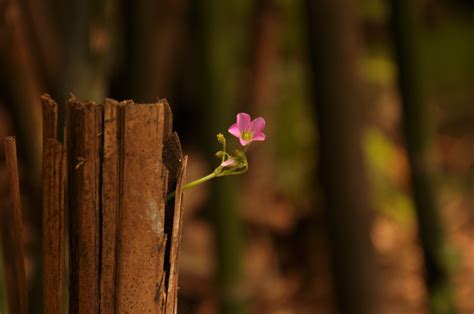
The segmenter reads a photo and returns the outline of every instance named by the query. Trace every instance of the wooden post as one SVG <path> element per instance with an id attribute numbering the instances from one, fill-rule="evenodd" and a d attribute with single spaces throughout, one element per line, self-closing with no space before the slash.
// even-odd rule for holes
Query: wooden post
<path id="1" fill-rule="evenodd" d="M 26 314 L 28 311 L 27 292 L 25 276 L 22 229 L 21 199 L 19 181 L 16 146 L 16 142 L 14 137 L 8 137 L 4 140 L 8 183 L 9 187 L 10 202 L 10 206 L 6 206 L 1 216 L 2 228 L 2 241 L 4 264 L 4 270 L 7 294 L 9 312 L 12 313 Z"/>

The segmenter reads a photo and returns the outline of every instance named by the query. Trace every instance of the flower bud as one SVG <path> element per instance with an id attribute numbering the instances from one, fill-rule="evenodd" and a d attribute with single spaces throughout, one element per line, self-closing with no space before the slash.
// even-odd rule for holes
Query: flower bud
<path id="1" fill-rule="evenodd" d="M 223 134 L 222 133 L 218 133 L 220 134 L 217 134 L 217 138 L 218 142 L 224 145 L 226 142 L 226 140 Z"/>

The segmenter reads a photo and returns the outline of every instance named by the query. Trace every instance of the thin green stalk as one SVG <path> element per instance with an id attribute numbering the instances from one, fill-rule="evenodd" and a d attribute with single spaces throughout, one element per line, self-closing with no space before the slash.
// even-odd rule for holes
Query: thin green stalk
<path id="1" fill-rule="evenodd" d="M 183 186 L 183 190 L 185 190 L 195 186 L 202 183 L 210 180 L 216 177 L 216 173 L 214 171 L 213 173 L 201 178 L 188 183 Z M 167 201 L 172 200 L 170 199 L 174 198 L 176 191 L 172 191 L 174 192 L 168 194 L 166 200 Z"/>

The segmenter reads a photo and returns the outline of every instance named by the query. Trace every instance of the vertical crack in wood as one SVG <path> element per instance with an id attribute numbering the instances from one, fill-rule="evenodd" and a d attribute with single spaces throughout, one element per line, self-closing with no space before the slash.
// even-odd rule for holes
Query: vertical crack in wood
<path id="1" fill-rule="evenodd" d="M 118 151 L 119 147 L 118 136 L 119 129 L 118 110 L 118 102 L 111 99 L 105 99 L 104 106 L 103 137 L 102 181 L 101 232 L 100 271 L 100 313 L 115 313 L 115 287 L 116 265 L 116 232 L 119 185 L 119 156 Z"/>

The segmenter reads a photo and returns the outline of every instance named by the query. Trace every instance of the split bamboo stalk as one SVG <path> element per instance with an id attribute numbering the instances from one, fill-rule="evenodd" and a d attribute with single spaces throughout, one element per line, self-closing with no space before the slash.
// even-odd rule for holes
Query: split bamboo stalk
<path id="1" fill-rule="evenodd" d="M 14 137 L 7 137 L 4 141 L 8 183 L 9 187 L 10 201 L 10 206 L 6 206 L 2 214 L 2 241 L 4 264 L 4 270 L 7 292 L 8 307 L 10 313 L 26 314 L 28 311 L 28 305 L 24 263 L 22 228 L 21 197 L 20 193 L 19 178 L 17 159 L 16 142 Z"/>
<path id="2" fill-rule="evenodd" d="M 121 194 L 119 214 L 119 237 L 118 258 L 117 312 L 164 313 L 166 298 L 164 263 L 167 238 L 165 234 L 165 201 L 167 190 L 168 171 L 162 162 L 165 117 L 163 105 L 159 103 L 145 105 L 139 104 L 129 104 L 123 108 L 121 180 Z"/>
<path id="3" fill-rule="evenodd" d="M 44 147 L 43 160 L 43 268 L 43 287 L 44 313 L 53 314 L 59 314 L 63 313 L 62 300 L 63 302 L 64 253 L 64 181 L 65 161 L 63 147 L 60 143 L 51 138 L 46 140 Z"/>
<path id="4" fill-rule="evenodd" d="M 70 287 L 70 313 L 99 313 L 99 236 L 100 228 L 99 224 L 101 159 L 102 107 L 92 102 L 80 101 L 72 96 L 67 102 L 68 118 L 67 134 L 68 176 L 68 201 L 69 205 L 71 266 Z"/>
<path id="5" fill-rule="evenodd" d="M 106 99 L 104 105 L 104 115 L 103 132 L 104 136 L 102 170 L 102 228 L 101 239 L 102 243 L 100 281 L 100 313 L 109 314 L 115 313 L 116 287 L 117 231 L 120 185 L 120 154 L 121 114 L 120 107 L 130 102 L 126 101 L 120 103 L 112 99 Z"/>
<path id="6" fill-rule="evenodd" d="M 42 197 L 43 207 L 42 212 L 43 270 L 43 304 L 45 313 L 60 314 L 63 310 L 63 303 L 64 257 L 65 252 L 64 241 L 64 222 L 65 162 L 66 160 L 63 145 L 57 141 L 58 123 L 58 104 L 47 94 L 43 94 L 41 98 L 43 110 L 43 151 L 42 182 L 43 192 Z"/>

